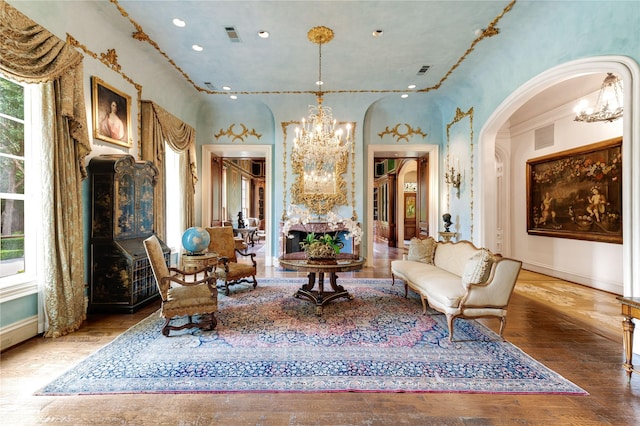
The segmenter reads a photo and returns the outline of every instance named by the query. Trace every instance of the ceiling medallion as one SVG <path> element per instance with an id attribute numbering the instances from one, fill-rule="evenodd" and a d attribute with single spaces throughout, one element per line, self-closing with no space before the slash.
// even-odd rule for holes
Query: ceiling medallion
<path id="1" fill-rule="evenodd" d="M 334 34 L 333 30 L 327 27 L 323 26 L 318 26 L 311 28 L 308 32 L 307 36 L 310 41 L 316 44 L 325 44 L 329 42 L 334 39 Z"/>

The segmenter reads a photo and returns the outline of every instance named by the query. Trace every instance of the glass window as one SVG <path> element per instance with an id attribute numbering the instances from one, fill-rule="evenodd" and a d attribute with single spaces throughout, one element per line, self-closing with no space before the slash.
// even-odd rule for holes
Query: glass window
<path id="1" fill-rule="evenodd" d="M 248 178 L 242 175 L 241 182 L 241 189 L 242 193 L 241 196 L 241 210 L 246 224 L 246 219 L 249 215 L 250 195 L 249 183 L 250 183 Z"/>
<path id="2" fill-rule="evenodd" d="M 1 209 L 0 226 L 0 278 L 25 273 L 25 135 L 25 90 L 23 86 L 0 77 L 0 205 Z"/>
<path id="3" fill-rule="evenodd" d="M 41 127 L 41 102 L 38 97 L 40 93 L 33 85 L 25 85 L 0 77 L 0 263 L 0 299 L 6 300 L 36 291 L 38 256 L 42 251 L 37 244 L 37 236 L 41 229 L 40 189 L 41 185 L 39 156 L 35 154 L 41 152 L 39 142 L 42 138 L 34 133 Z"/>
<path id="4" fill-rule="evenodd" d="M 181 240 L 183 231 L 182 226 L 182 209 L 179 194 L 183 193 L 180 187 L 180 174 L 179 170 L 180 158 L 180 154 L 176 152 L 167 144 L 165 144 L 165 182 L 167 198 L 165 200 L 166 222 L 166 239 L 165 243 L 171 248 L 172 252 L 179 252 L 181 247 Z"/>

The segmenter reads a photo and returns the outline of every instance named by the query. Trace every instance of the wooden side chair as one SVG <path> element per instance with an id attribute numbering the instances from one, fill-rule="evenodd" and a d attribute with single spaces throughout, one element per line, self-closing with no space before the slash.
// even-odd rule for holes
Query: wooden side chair
<path id="1" fill-rule="evenodd" d="M 225 291 L 225 295 L 230 295 L 229 286 L 243 282 L 250 283 L 248 277 L 252 277 L 253 288 L 257 287 L 256 274 L 256 266 L 255 253 L 246 253 L 237 249 L 234 240 L 233 229 L 230 227 L 223 226 L 217 227 L 206 228 L 210 235 L 210 243 L 208 249 L 209 252 L 214 252 L 218 254 L 218 265 L 215 270 L 215 275 L 217 279 L 224 281 Z M 250 263 L 238 262 L 238 255 L 250 258 Z"/>
<path id="2" fill-rule="evenodd" d="M 195 327 L 205 330 L 210 330 L 216 327 L 217 297 L 216 277 L 210 274 L 207 268 L 188 273 L 175 268 L 169 268 L 166 263 L 159 240 L 154 235 L 144 240 L 144 246 L 161 296 L 162 302 L 160 314 L 165 320 L 162 330 L 163 336 L 169 336 L 169 331 Z M 172 318 L 188 316 L 188 323 L 178 326 L 170 325 Z M 193 321 L 193 315 L 200 315 L 201 321 L 197 323 Z M 204 277 L 197 280 L 198 273 L 203 273 Z"/>

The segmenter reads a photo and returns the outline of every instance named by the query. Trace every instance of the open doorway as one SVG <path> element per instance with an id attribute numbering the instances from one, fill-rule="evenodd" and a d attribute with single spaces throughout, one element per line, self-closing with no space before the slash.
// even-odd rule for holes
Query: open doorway
<path id="1" fill-rule="evenodd" d="M 404 218 L 406 214 L 405 207 L 404 190 L 398 191 L 398 173 L 391 177 L 392 185 L 379 185 L 382 181 L 376 182 L 377 171 L 375 166 L 383 159 L 394 159 L 394 162 L 402 160 L 402 165 L 407 165 L 411 161 L 415 161 L 417 170 L 416 181 L 423 183 L 417 186 L 415 194 L 416 222 L 415 234 L 437 235 L 437 220 L 439 212 L 438 180 L 439 146 L 422 144 L 408 146 L 386 145 L 369 145 L 367 149 L 368 160 L 367 170 L 366 249 L 367 263 L 370 267 L 374 254 L 374 242 L 386 237 L 387 246 L 398 247 L 398 238 L 401 238 L 401 245 L 404 246 Z M 398 216 L 402 216 L 402 231 L 399 237 L 398 228 Z M 422 170 L 424 177 L 420 177 L 420 159 L 427 165 Z M 423 209 L 424 216 L 422 221 L 418 213 L 419 209 Z M 381 227 L 384 222 L 388 223 L 387 228 Z M 402 202 L 397 201 L 401 198 L 397 195 L 402 194 Z"/>
<path id="2" fill-rule="evenodd" d="M 202 202 L 201 209 L 203 226 L 210 226 L 231 218 L 237 220 L 236 214 L 243 211 L 243 218 L 257 217 L 261 215 L 264 228 L 259 245 L 260 250 L 256 251 L 256 259 L 264 261 L 265 266 L 272 266 L 272 238 L 270 230 L 272 223 L 271 213 L 272 163 L 272 145 L 262 145 L 238 146 L 232 145 L 202 145 Z M 212 208 L 213 204 L 221 203 L 227 186 L 222 180 L 215 178 L 217 167 L 230 167 L 234 164 L 240 168 L 243 161 L 251 167 L 263 167 L 263 171 L 256 171 L 261 177 L 257 179 L 243 179 L 242 174 L 236 170 L 236 176 L 238 180 L 239 197 L 234 198 L 233 205 L 224 205 L 224 209 Z M 243 181 L 247 185 L 243 191 Z"/>

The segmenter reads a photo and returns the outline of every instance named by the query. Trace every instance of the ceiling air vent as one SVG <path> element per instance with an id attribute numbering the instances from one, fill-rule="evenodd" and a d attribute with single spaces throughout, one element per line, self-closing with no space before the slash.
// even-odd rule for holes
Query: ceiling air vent
<path id="1" fill-rule="evenodd" d="M 417 73 L 418 76 L 422 76 L 426 74 L 429 70 L 432 67 L 428 65 L 425 65 L 421 67 Z"/>
<path id="2" fill-rule="evenodd" d="M 214 85 L 210 82 L 204 82 L 204 86 L 208 89 L 214 91 L 216 91 L 217 90 Z"/>
<path id="3" fill-rule="evenodd" d="M 227 26 L 226 25 L 225 30 L 230 41 L 235 43 L 240 42 L 240 39 L 237 30 L 232 26 Z"/>
<path id="4" fill-rule="evenodd" d="M 553 123 L 548 126 L 536 129 L 534 133 L 534 150 L 537 150 L 553 146 L 554 144 L 554 125 Z"/>

